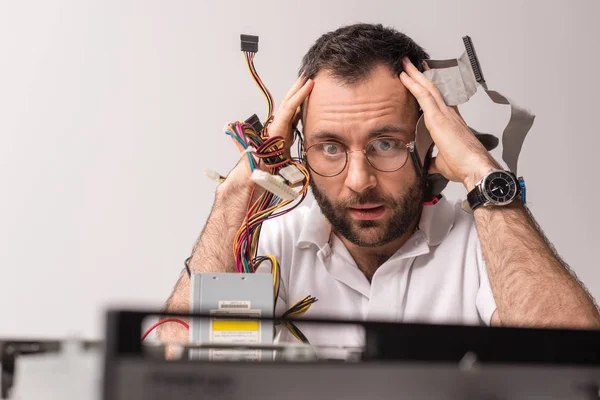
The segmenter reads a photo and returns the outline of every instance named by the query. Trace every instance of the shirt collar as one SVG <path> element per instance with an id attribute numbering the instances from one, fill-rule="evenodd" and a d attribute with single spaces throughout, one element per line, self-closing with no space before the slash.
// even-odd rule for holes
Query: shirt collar
<path id="1" fill-rule="evenodd" d="M 455 208 L 454 204 L 450 203 L 445 197 L 441 197 L 437 203 L 433 204 L 430 203 L 423 206 L 423 208 L 419 224 L 419 230 L 423 232 L 428 244 L 431 246 L 436 246 L 440 244 L 449 233 L 453 226 L 455 218 Z"/>
<path id="2" fill-rule="evenodd" d="M 304 224 L 297 241 L 296 245 L 300 248 L 308 248 L 312 243 L 320 249 L 324 248 L 329 242 L 331 231 L 331 226 L 326 217 L 322 214 L 321 210 L 316 201 L 313 202 L 305 218 Z"/>
<path id="3" fill-rule="evenodd" d="M 446 197 L 441 197 L 441 199 L 434 204 L 429 203 L 423 206 L 422 212 L 419 224 L 419 230 L 424 236 L 429 246 L 436 246 L 440 244 L 450 231 L 454 223 L 455 214 L 454 205 L 447 201 Z M 329 242 L 331 231 L 331 226 L 315 200 L 307 213 L 301 232 L 296 243 L 299 248 L 307 248 L 312 244 L 316 245 L 319 249 L 323 249 Z"/>

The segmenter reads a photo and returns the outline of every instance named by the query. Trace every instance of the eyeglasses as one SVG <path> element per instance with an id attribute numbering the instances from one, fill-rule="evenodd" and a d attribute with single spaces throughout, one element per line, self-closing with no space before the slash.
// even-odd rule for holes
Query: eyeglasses
<path id="1" fill-rule="evenodd" d="M 388 137 L 380 137 L 369 141 L 363 150 L 348 150 L 346 146 L 336 141 L 326 141 L 313 144 L 304 151 L 303 155 L 309 168 L 315 173 L 324 177 L 332 177 L 338 175 L 343 172 L 348 162 L 349 154 L 355 152 L 363 152 L 369 164 L 375 169 L 382 172 L 393 172 L 402 168 L 408 159 L 409 149 L 414 142 L 407 143 L 399 139 Z"/>

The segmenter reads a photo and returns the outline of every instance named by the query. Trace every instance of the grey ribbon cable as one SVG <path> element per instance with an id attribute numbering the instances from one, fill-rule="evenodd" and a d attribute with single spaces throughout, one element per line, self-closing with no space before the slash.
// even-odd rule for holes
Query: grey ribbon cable
<path id="1" fill-rule="evenodd" d="M 518 159 L 525 138 L 533 124 L 535 117 L 529 110 L 520 106 L 499 92 L 487 89 L 485 82 L 477 82 L 468 53 L 464 52 L 459 58 L 446 60 L 425 60 L 429 68 L 424 73 L 438 88 L 447 105 L 455 106 L 466 103 L 477 91 L 478 86 L 482 87 L 490 99 L 496 104 L 511 105 L 511 115 L 502 135 L 503 152 L 502 157 L 510 170 L 517 175 Z M 423 167 L 426 156 L 433 142 L 422 117 L 417 123 L 415 145 Z M 433 194 L 437 195 L 444 189 L 448 182 L 445 178 L 434 175 L 429 178 Z M 471 129 L 488 149 L 495 147 L 492 135 L 481 134 Z"/>
<path id="2" fill-rule="evenodd" d="M 511 116 L 507 125 L 504 130 L 502 137 L 503 150 L 502 157 L 511 171 L 517 174 L 518 160 L 522 146 L 526 136 L 534 123 L 535 116 L 528 110 L 519 106 L 513 101 L 496 91 L 486 89 L 485 91 L 494 103 L 501 104 L 510 105 L 511 109 Z"/>

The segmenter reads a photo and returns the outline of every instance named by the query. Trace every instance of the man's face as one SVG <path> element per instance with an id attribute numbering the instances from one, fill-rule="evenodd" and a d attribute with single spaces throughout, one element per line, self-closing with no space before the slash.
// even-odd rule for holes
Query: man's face
<path id="1" fill-rule="evenodd" d="M 348 154 L 346 166 L 340 174 L 332 177 L 323 177 L 311 171 L 311 188 L 319 206 L 332 225 L 334 230 L 358 246 L 373 247 L 384 245 L 406 233 L 413 222 L 419 217 L 423 198 L 423 186 L 415 171 L 410 158 L 399 171 L 381 172 L 371 166 L 362 151 L 372 139 L 379 137 L 392 137 L 408 143 L 414 139 L 415 126 L 418 119 L 418 107 L 416 101 L 395 75 L 386 66 L 377 66 L 364 80 L 352 85 L 342 84 L 324 70 L 314 78 L 315 85 L 307 102 L 303 121 L 305 140 L 305 148 L 323 141 L 340 143 L 349 150 L 360 150 Z"/>

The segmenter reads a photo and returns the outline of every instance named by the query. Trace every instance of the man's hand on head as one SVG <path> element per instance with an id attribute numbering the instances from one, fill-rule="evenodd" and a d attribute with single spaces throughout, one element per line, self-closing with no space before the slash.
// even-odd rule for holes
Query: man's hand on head
<path id="1" fill-rule="evenodd" d="M 499 165 L 472 132 L 459 114 L 456 109 L 447 105 L 436 85 L 414 66 L 408 59 L 404 57 L 403 62 L 404 71 L 400 75 L 401 81 L 417 100 L 423 111 L 425 123 L 438 150 L 438 155 L 432 161 L 429 171 L 431 173 L 439 173 L 449 180 L 463 183 L 469 191 L 475 186 L 476 182 L 492 169 L 500 169 Z"/>
<path id="2" fill-rule="evenodd" d="M 269 137 L 279 136 L 284 138 L 286 147 L 286 157 L 290 158 L 290 149 L 293 143 L 293 126 L 298 122 L 300 106 L 310 93 L 314 84 L 313 80 L 300 77 L 294 84 L 285 96 L 267 129 Z M 219 188 L 218 192 L 230 192 L 239 193 L 240 190 L 250 192 L 254 184 L 249 178 L 249 171 L 245 157 L 243 157 L 227 176 L 227 178 Z"/>
<path id="3" fill-rule="evenodd" d="M 300 107 L 302 103 L 309 95 L 314 85 L 314 81 L 301 76 L 296 81 L 290 89 L 279 106 L 272 123 L 267 127 L 268 137 L 280 136 L 284 138 L 287 158 L 291 156 L 290 150 L 294 140 L 293 133 L 294 126 L 298 123 L 300 116 Z"/>

